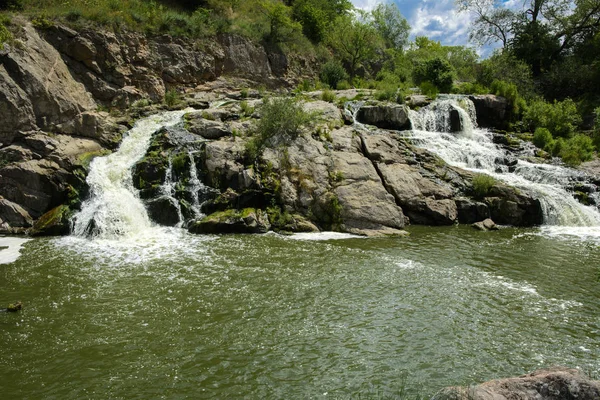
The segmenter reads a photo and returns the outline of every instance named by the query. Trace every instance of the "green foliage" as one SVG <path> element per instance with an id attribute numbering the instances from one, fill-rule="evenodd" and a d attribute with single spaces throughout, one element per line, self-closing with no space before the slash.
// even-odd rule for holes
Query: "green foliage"
<path id="1" fill-rule="evenodd" d="M 342 80 L 344 81 L 340 81 L 337 85 L 337 89 L 340 90 L 347 90 L 353 88 L 347 80 Z"/>
<path id="2" fill-rule="evenodd" d="M 302 105 L 295 99 L 288 96 L 283 98 L 278 98 L 266 99 L 261 108 L 261 117 L 258 121 L 254 131 L 254 137 L 246 144 L 246 157 L 248 161 L 255 161 L 265 147 L 278 145 L 294 139 L 298 136 L 303 126 L 307 126 L 314 117 L 310 114 L 303 110 Z"/>
<path id="3" fill-rule="evenodd" d="M 242 112 L 245 117 L 249 117 L 253 114 L 255 110 L 253 106 L 252 108 L 247 101 L 243 101 L 241 102 L 240 103 L 240 107 Z"/>
<path id="4" fill-rule="evenodd" d="M 325 101 L 330 103 L 334 101 L 336 97 L 334 92 L 330 90 L 324 90 L 321 95 L 321 100 Z"/>
<path id="5" fill-rule="evenodd" d="M 515 118 L 519 116 L 523 111 L 526 107 L 526 102 L 520 95 L 516 85 L 513 83 L 508 82 L 499 80 L 494 80 L 491 85 L 491 92 L 496 95 L 501 96 L 507 99 L 510 109 L 511 117 Z"/>
<path id="6" fill-rule="evenodd" d="M 4 48 L 4 43 L 5 43 L 12 40 L 14 38 L 13 37 L 11 33 L 1 21 L 0 23 L 0 50 Z"/>
<path id="7" fill-rule="evenodd" d="M 262 0 L 258 2 L 260 12 L 266 17 L 268 28 L 264 36 L 265 40 L 272 43 L 279 43 L 292 41 L 293 38 L 299 35 L 302 27 L 298 22 L 292 20 L 292 9 L 281 2 L 277 0 Z"/>
<path id="8" fill-rule="evenodd" d="M 344 15 L 352 8 L 352 4 L 347 0 L 329 0 L 325 1 L 319 0 L 292 0 L 293 18 L 302 25 L 302 30 L 305 36 L 314 43 L 318 43 L 324 40 L 327 30 L 335 19 L 340 15 Z"/>
<path id="9" fill-rule="evenodd" d="M 554 137 L 563 137 L 567 138 L 571 137 L 582 121 L 581 117 L 578 112 L 576 105 L 571 99 L 567 99 L 561 102 L 556 101 L 549 103 L 541 99 L 537 99 L 530 103 L 523 115 L 523 121 L 526 126 L 531 132 L 540 127 L 548 129 Z"/>
<path id="10" fill-rule="evenodd" d="M 482 174 L 475 174 L 472 179 L 472 188 L 475 198 L 483 198 L 489 194 L 493 186 L 497 184 L 496 179 L 488 175 Z"/>
<path id="11" fill-rule="evenodd" d="M 594 111 L 595 118 L 594 122 L 593 139 L 594 144 L 598 150 L 599 148 L 600 150 L 600 107 L 597 107 Z"/>
<path id="12" fill-rule="evenodd" d="M 419 87 L 421 92 L 421 93 L 433 99 L 435 99 L 439 93 L 437 86 L 432 83 L 428 81 L 424 81 L 424 83 L 423 81 Z"/>
<path id="13" fill-rule="evenodd" d="M 242 90 L 241 88 L 240 94 L 241 98 L 248 98 L 249 94 L 249 92 L 248 88 L 243 88 Z"/>
<path id="14" fill-rule="evenodd" d="M 357 69 L 367 62 L 373 59 L 382 46 L 382 40 L 377 31 L 372 25 L 355 16 L 340 16 L 335 22 L 328 33 L 326 40 L 336 56 L 348 66 L 350 78 L 353 79 L 356 74 Z"/>
<path id="15" fill-rule="evenodd" d="M 494 81 L 503 81 L 507 83 L 512 84 L 518 87 L 520 93 L 528 99 L 534 94 L 534 86 L 530 69 L 528 65 L 522 61 L 516 58 L 508 52 L 497 52 L 487 59 L 482 61 L 479 66 L 477 74 L 477 82 L 485 86 L 490 87 Z"/>
<path id="16" fill-rule="evenodd" d="M 467 82 L 463 82 L 453 87 L 453 93 L 462 94 L 470 94 L 479 95 L 486 94 L 490 93 L 490 89 L 478 83 Z"/>
<path id="17" fill-rule="evenodd" d="M 165 104 L 170 107 L 173 107 L 178 104 L 181 100 L 181 98 L 178 92 L 174 89 L 169 89 L 171 90 L 166 91 L 164 99 Z"/>
<path id="18" fill-rule="evenodd" d="M 18 11 L 23 9 L 24 7 L 24 1 L 22 0 L 3 0 L 0 4 L 0 10 L 7 10 Z"/>
<path id="19" fill-rule="evenodd" d="M 334 89 L 338 88 L 339 83 L 348 79 L 348 75 L 343 67 L 340 62 L 335 60 L 331 60 L 324 64 L 321 69 L 320 76 L 321 81 L 326 84 L 331 88 Z"/>
<path id="20" fill-rule="evenodd" d="M 539 148 L 552 152 L 554 145 L 554 140 L 551 133 L 548 129 L 540 127 L 535 130 L 533 138 L 533 143 Z"/>
<path id="21" fill-rule="evenodd" d="M 395 3 L 379 3 L 371 12 L 371 18 L 375 28 L 383 39 L 386 48 L 402 50 L 402 49 L 407 43 L 410 30 L 410 26 L 405 18 L 403 17 Z"/>
<path id="22" fill-rule="evenodd" d="M 577 166 L 582 162 L 591 160 L 594 153 L 594 147 L 592 139 L 588 136 L 581 134 L 579 134 L 566 141 L 565 145 L 561 150 L 559 155 L 568 166 Z"/>
<path id="23" fill-rule="evenodd" d="M 413 73 L 413 78 L 414 82 L 420 85 L 423 82 L 427 81 L 436 86 L 441 92 L 450 93 L 452 89 L 454 78 L 454 70 L 448 61 L 439 57 L 435 57 L 435 58 L 421 62 L 416 64 Z"/>

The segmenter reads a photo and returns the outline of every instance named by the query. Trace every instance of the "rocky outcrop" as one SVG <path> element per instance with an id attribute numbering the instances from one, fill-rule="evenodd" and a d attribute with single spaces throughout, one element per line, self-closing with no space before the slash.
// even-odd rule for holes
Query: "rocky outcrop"
<path id="1" fill-rule="evenodd" d="M 476 111 L 478 126 L 485 128 L 491 128 L 504 129 L 507 127 L 509 114 L 508 101 L 503 97 L 492 95 L 473 95 L 468 97 L 474 104 Z"/>
<path id="2" fill-rule="evenodd" d="M 383 129 L 402 130 L 406 130 L 411 128 L 409 117 L 409 110 L 407 106 L 394 104 L 379 104 L 381 105 L 369 106 L 365 106 L 361 107 L 357 114 L 357 120 L 362 123 L 376 126 Z"/>
<path id="3" fill-rule="evenodd" d="M 529 400 L 561 400 L 565 399 L 594 400 L 600 398 L 600 381 L 593 381 L 579 370 L 560 367 L 554 367 L 537 371 L 519 377 L 493 380 L 471 388 L 448 388 L 437 394 L 433 399 L 456 400 L 508 400 L 512 399 Z"/>
<path id="4" fill-rule="evenodd" d="M 214 213 L 200 220 L 193 222 L 189 227 L 189 231 L 193 233 L 205 234 L 216 233 L 264 233 L 268 232 L 271 226 L 268 219 L 267 215 L 264 211 L 251 208 L 247 208 L 242 210 L 229 210 L 222 212 Z"/>

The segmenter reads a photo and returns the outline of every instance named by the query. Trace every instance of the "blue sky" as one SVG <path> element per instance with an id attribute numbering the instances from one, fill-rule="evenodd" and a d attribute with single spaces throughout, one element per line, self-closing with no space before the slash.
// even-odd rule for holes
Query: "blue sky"
<path id="1" fill-rule="evenodd" d="M 426 36 L 434 40 L 438 40 L 444 45 L 468 45 L 468 32 L 470 23 L 473 17 L 470 13 L 458 13 L 453 0 L 394 0 L 401 12 L 409 22 L 412 28 L 411 37 L 420 36 Z M 386 2 L 381 0 L 351 0 L 354 5 L 358 8 L 369 10 L 376 6 L 379 2 Z M 483 54 L 489 51 L 483 50 Z"/>

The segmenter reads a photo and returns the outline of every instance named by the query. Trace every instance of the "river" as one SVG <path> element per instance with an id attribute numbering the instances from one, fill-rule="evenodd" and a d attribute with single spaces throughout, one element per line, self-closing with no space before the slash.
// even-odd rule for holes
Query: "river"
<path id="1" fill-rule="evenodd" d="M 463 136 L 415 130 L 407 136 L 418 145 L 435 152 L 453 165 L 484 172 L 539 195 L 544 204 L 545 226 L 526 229 L 508 228 L 495 232 L 480 232 L 466 226 L 436 228 L 409 226 L 410 237 L 368 239 L 333 233 L 293 235 L 189 235 L 184 229 L 154 227 L 131 195 L 130 169 L 153 130 L 162 125 L 177 123 L 180 111 L 139 123 L 120 147 L 128 150 L 94 161 L 89 180 L 93 194 L 75 221 L 75 235 L 62 238 L 38 238 L 26 242 L 0 237 L 11 249 L 0 251 L 0 301 L 22 300 L 25 309 L 18 313 L 0 313 L 1 393 L 6 399 L 267 398 L 426 398 L 447 385 L 466 385 L 558 364 L 580 368 L 596 377 L 600 372 L 600 233 L 597 210 L 573 201 L 560 178 L 578 173 L 556 166 L 533 166 L 522 160 L 513 172 L 498 170 L 491 162 L 501 150 L 491 143 L 487 132 L 471 127 Z M 120 203 L 118 195 L 131 200 Z"/>

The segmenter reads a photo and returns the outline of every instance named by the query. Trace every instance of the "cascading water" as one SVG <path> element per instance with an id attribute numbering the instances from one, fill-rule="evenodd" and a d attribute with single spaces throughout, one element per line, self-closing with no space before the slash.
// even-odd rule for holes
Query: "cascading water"
<path id="1" fill-rule="evenodd" d="M 192 152 L 190 151 L 188 155 L 190 162 L 190 178 L 189 182 L 192 201 L 191 209 L 192 209 L 195 218 L 199 218 L 203 216 L 203 214 L 201 211 L 201 205 L 199 193 L 207 191 L 206 186 L 202 183 L 198 177 L 196 167 L 195 160 Z"/>
<path id="2" fill-rule="evenodd" d="M 178 219 L 177 227 L 181 227 L 183 225 L 184 219 L 180 204 L 178 200 L 174 197 L 175 193 L 175 186 L 173 180 L 173 171 L 172 158 L 173 157 L 169 156 L 168 161 L 168 165 L 167 169 L 165 173 L 165 181 L 161 187 L 161 191 L 162 195 L 168 199 L 173 205 L 177 213 Z"/>
<path id="3" fill-rule="evenodd" d="M 487 130 L 474 128 L 474 104 L 466 98 L 444 98 L 416 112 L 411 110 L 410 118 L 414 129 L 409 133 L 409 137 L 417 147 L 424 148 L 438 155 L 451 165 L 486 174 L 526 192 L 540 200 L 544 214 L 544 224 L 562 226 L 600 226 L 600 214 L 596 208 L 585 206 L 577 201 L 564 187 L 570 183 L 583 177 L 580 172 L 562 166 L 543 164 L 535 164 L 520 159 L 510 170 L 498 160 L 505 160 L 510 157 L 507 151 L 500 149 L 492 140 L 493 134 Z M 461 118 L 462 132 L 450 133 L 450 110 L 457 110 Z"/>
<path id="4" fill-rule="evenodd" d="M 175 125 L 181 122 L 182 115 L 193 110 L 189 109 L 158 114 L 138 121 L 129 132 L 116 152 L 106 157 L 99 157 L 93 160 L 87 180 L 90 190 L 90 198 L 83 203 L 81 210 L 73 218 L 73 235 L 81 237 L 86 236 L 110 238 L 137 233 L 152 226 L 147 212 L 134 187 L 131 176 L 131 169 L 135 163 L 143 157 L 147 150 L 153 133 L 162 127 Z"/>

